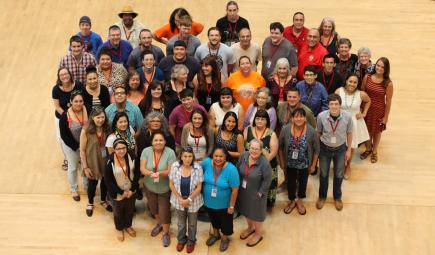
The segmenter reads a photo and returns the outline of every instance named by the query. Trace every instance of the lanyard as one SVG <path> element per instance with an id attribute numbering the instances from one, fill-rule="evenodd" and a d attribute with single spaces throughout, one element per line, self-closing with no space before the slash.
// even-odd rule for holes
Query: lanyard
<path id="1" fill-rule="evenodd" d="M 335 132 L 339 124 L 340 120 L 337 120 L 337 122 L 335 126 L 333 126 L 333 122 L 329 121 L 333 134 L 334 136 L 335 134 Z"/>
<path id="2" fill-rule="evenodd" d="M 81 39 L 84 44 L 84 48 L 85 52 L 90 52 L 90 48 L 92 48 L 87 45 L 89 44 L 90 46 L 91 42 L 91 39 L 90 41 L 91 34 L 87 36 L 82 36 L 81 33 L 79 34 Z"/>
<path id="3" fill-rule="evenodd" d="M 257 133 L 257 129 L 255 126 L 254 129 L 255 137 L 258 139 L 262 139 L 267 129 L 267 128 L 264 129 L 260 137 L 259 137 Z"/>
<path id="4" fill-rule="evenodd" d="M 214 178 L 214 186 L 216 187 L 217 180 L 222 172 L 223 169 L 221 169 L 221 171 L 218 175 L 217 166 L 216 169 L 213 163 L 212 163 Z"/>
<path id="5" fill-rule="evenodd" d="M 249 166 L 249 159 L 245 167 L 245 177 L 249 177 L 251 171 L 255 165 L 256 164 L 253 164 Z"/>
<path id="6" fill-rule="evenodd" d="M 80 125 L 81 126 L 83 126 L 84 122 L 84 116 L 82 111 L 82 118 L 81 122 L 79 118 L 78 117 L 78 116 L 74 110 L 72 110 L 76 118 Z"/>
<path id="7" fill-rule="evenodd" d="M 160 157 L 157 158 L 157 155 L 155 151 L 153 151 L 154 163 L 153 161 L 154 165 L 154 172 L 157 172 L 160 160 L 162 156 L 163 152 L 162 153 L 160 156 Z"/>
<path id="8" fill-rule="evenodd" d="M 332 85 L 334 78 L 334 74 L 335 74 L 334 70 L 333 70 L 331 78 L 327 86 L 326 85 L 326 80 L 325 73 L 323 70 L 322 75 L 323 81 L 327 91 L 329 94 L 329 91 Z"/>
<path id="9" fill-rule="evenodd" d="M 144 76 L 145 80 L 144 81 L 144 86 L 146 82 L 148 84 L 149 84 L 153 81 L 155 74 L 156 69 L 153 66 L 153 70 L 149 79 L 148 80 L 147 75 L 145 71 L 145 67 L 143 67 Z"/>
<path id="10" fill-rule="evenodd" d="M 132 31 L 128 30 L 129 31 L 126 30 L 124 24 L 123 27 L 124 33 L 125 35 L 127 40 L 129 40 L 132 33 Z M 128 31 L 128 35 L 127 33 Z"/>
<path id="11" fill-rule="evenodd" d="M 129 179 L 130 179 L 129 176 L 128 172 L 129 170 L 127 164 L 126 167 L 125 171 L 124 168 L 121 163 L 119 159 L 118 155 L 115 154 L 117 160 L 123 172 L 125 177 Z"/>
<path id="12" fill-rule="evenodd" d="M 270 41 L 269 56 L 270 54 L 269 58 L 270 62 L 272 60 L 280 45 L 274 45 L 273 46 L 272 41 Z"/>
<path id="13" fill-rule="evenodd" d="M 192 129 L 193 133 L 194 143 L 195 143 L 197 150 L 198 150 L 201 137 L 202 137 L 202 134 L 201 133 L 197 136 L 194 130 L 194 128 Z"/>
<path id="14" fill-rule="evenodd" d="M 299 147 L 299 145 L 304 129 L 305 131 L 305 126 L 301 131 L 299 135 L 300 136 L 295 136 L 297 135 L 293 134 L 293 140 L 295 147 Z M 292 126 L 293 132 L 293 133 L 295 132 L 294 125 Z"/>
<path id="15" fill-rule="evenodd" d="M 207 83 L 206 81 L 206 87 L 207 95 L 210 96 L 211 91 L 213 88 L 213 84 L 211 83 Z"/>
<path id="16" fill-rule="evenodd" d="M 234 29 L 231 22 L 229 20 L 228 22 L 229 26 L 230 38 L 228 39 L 236 39 L 232 37 L 234 37 L 234 35 L 237 35 L 237 20 L 235 24 L 234 22 Z"/>
<path id="17" fill-rule="evenodd" d="M 220 47 L 220 43 L 218 43 L 218 47 L 216 53 L 217 54 L 214 54 L 211 52 L 210 43 L 208 43 L 209 56 L 210 55 L 218 56 L 219 51 Z"/>
<path id="18" fill-rule="evenodd" d="M 335 36 L 335 34 L 331 34 L 326 45 L 322 43 L 322 44 L 324 47 L 328 47 L 332 40 Z"/>
<path id="19" fill-rule="evenodd" d="M 120 42 L 118 49 L 119 50 L 115 49 L 115 47 L 110 44 L 110 43 L 109 41 L 110 48 L 114 55 L 116 55 L 117 58 L 118 56 L 118 60 L 122 62 L 122 58 L 121 43 L 123 42 Z"/>

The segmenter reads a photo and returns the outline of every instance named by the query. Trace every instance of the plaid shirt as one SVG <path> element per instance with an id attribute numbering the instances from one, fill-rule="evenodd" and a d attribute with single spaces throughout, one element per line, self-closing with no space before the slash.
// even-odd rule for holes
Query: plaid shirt
<path id="1" fill-rule="evenodd" d="M 85 84 L 86 67 L 89 66 L 96 66 L 97 64 L 95 59 L 93 55 L 89 53 L 85 52 L 83 52 L 81 61 L 77 62 L 72 53 L 69 54 L 62 58 L 60 62 L 59 67 L 65 67 L 72 73 L 73 77 L 74 80 L 78 80 L 84 84 Z"/>
<path id="2" fill-rule="evenodd" d="M 191 170 L 190 191 L 190 195 L 194 191 L 196 187 L 204 181 L 203 176 L 203 172 L 202 168 L 199 164 L 195 163 L 194 164 Z M 182 165 L 181 167 L 178 161 L 172 165 L 169 176 L 170 181 L 172 181 L 177 192 L 177 193 L 181 194 L 180 187 Z M 188 209 L 188 212 L 197 212 L 203 204 L 203 198 L 200 192 L 195 198 L 193 198 Z M 175 194 L 172 192 L 170 200 L 171 204 L 178 210 L 185 210 L 180 204 Z"/>

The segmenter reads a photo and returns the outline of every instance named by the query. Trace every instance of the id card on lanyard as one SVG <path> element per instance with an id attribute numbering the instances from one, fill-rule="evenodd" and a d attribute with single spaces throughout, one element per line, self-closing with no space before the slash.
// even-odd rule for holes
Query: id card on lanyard
<path id="1" fill-rule="evenodd" d="M 249 162 L 247 162 L 247 165 L 245 167 L 245 176 L 242 181 L 242 188 L 246 189 L 247 187 L 247 178 L 249 177 L 250 173 L 255 165 L 256 164 L 251 164 L 253 165 L 249 166 Z"/>
<path id="2" fill-rule="evenodd" d="M 340 120 L 337 120 L 337 122 L 335 126 L 333 126 L 333 122 L 329 121 L 332 131 L 333 135 L 330 140 L 331 144 L 336 144 L 337 142 L 336 138 L 335 133 L 339 124 Z"/>
<path id="3" fill-rule="evenodd" d="M 300 136 L 297 136 L 293 135 L 293 145 L 292 156 L 291 158 L 295 160 L 298 159 L 299 153 L 299 146 L 302 136 L 303 132 L 305 128 L 305 126 L 301 131 L 299 135 Z"/>
<path id="4" fill-rule="evenodd" d="M 221 171 L 218 175 L 217 171 L 213 165 L 213 171 L 214 181 L 214 185 L 211 191 L 211 197 L 215 198 L 216 196 L 217 198 L 217 181 L 223 169 L 221 169 Z"/>

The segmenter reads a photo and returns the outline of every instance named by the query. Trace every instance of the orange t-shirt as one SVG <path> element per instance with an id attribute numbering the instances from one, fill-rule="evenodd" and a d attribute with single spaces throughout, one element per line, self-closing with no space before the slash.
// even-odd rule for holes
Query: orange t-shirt
<path id="1" fill-rule="evenodd" d="M 254 97 L 253 99 L 254 94 L 258 88 L 265 87 L 266 83 L 264 79 L 258 72 L 252 71 L 249 76 L 245 77 L 241 72 L 242 71 L 238 71 L 232 74 L 231 74 L 227 81 L 227 86 L 233 90 L 233 94 L 237 102 L 241 104 L 245 112 L 246 112 L 250 104 L 254 103 Z"/>
<path id="2" fill-rule="evenodd" d="M 169 22 L 167 24 L 160 28 L 155 31 L 154 33 L 157 39 L 158 38 L 165 38 L 169 40 L 170 39 L 175 35 L 179 34 L 180 32 L 178 27 L 174 29 L 174 30 L 172 33 Z M 195 36 L 201 33 L 204 27 L 202 24 L 194 21 L 192 23 L 191 34 Z"/>

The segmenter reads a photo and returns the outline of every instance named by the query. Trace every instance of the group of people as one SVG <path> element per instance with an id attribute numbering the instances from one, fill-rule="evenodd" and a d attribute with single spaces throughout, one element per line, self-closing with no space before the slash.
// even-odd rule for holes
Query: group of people
<path id="1" fill-rule="evenodd" d="M 56 134 L 65 157 L 63 167 L 67 172 L 72 198 L 80 202 L 77 179 L 79 164 L 84 173 L 83 186 L 87 189 L 88 203 L 85 214 L 92 217 L 97 186 L 100 185 L 101 206 L 113 213 L 118 240 L 123 241 L 126 233 L 133 237 L 137 235 L 132 225 L 136 199 L 141 200 L 144 192 L 149 210 L 156 223 L 150 234 L 154 237 L 162 233 L 163 246 L 170 246 L 171 206 L 176 214 L 178 229 L 176 250 L 192 253 L 195 248 L 198 211 L 207 211 L 213 230 L 206 243 L 209 247 L 220 240 L 220 251 L 226 251 L 233 231 L 233 215 L 235 210 L 246 218 L 247 226 L 240 234 L 240 239 L 247 240 L 247 246 L 254 246 L 263 240 L 263 223 L 269 210 L 274 207 L 278 188 L 278 168 L 284 171 L 289 201 L 283 211 L 289 215 L 295 208 L 300 215 L 306 214 L 304 202 L 309 174 L 316 174 L 319 167 L 319 196 L 316 204 L 317 210 L 323 207 L 327 196 L 330 164 L 332 160 L 334 169 L 333 194 L 335 209 L 343 210 L 341 183 L 351 175 L 352 154 L 363 143 L 366 149 L 359 157 L 377 163 L 380 138 L 388 122 L 393 92 L 389 59 L 382 57 L 372 64 L 370 48 L 361 47 L 356 54 L 351 54 L 352 41 L 337 34 L 334 19 L 325 17 L 317 30 L 304 27 L 305 16 L 301 11 L 293 14 L 293 24 L 287 27 L 278 22 L 270 23 L 270 36 L 265 39 L 261 47 L 253 42 L 248 20 L 238 15 L 239 7 L 235 0 L 226 4 L 226 15 L 207 31 L 208 41 L 203 43 L 196 37 L 204 28 L 183 8 L 176 8 L 170 16 L 169 23 L 153 32 L 136 20 L 137 14 L 131 6 L 125 6 L 119 14 L 120 21 L 109 27 L 108 40 L 104 43 L 98 34 L 91 30 L 91 19 L 85 15 L 79 19 L 80 32 L 70 38 L 69 53 L 61 59 L 52 93 L 55 109 Z M 153 38 L 166 46 L 166 53 L 153 43 Z"/>

